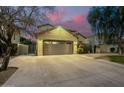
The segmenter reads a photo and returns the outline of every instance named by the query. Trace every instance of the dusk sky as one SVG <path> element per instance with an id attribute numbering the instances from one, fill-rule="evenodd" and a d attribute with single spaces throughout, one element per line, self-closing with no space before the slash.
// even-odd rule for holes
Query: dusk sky
<path id="1" fill-rule="evenodd" d="M 70 29 L 75 30 L 86 36 L 88 36 L 92 34 L 89 23 L 87 21 L 87 16 L 89 11 L 91 7 L 85 6 L 58 6 L 54 9 L 56 10 L 52 12 L 47 15 L 48 18 L 51 24 L 64 26 L 65 27 Z"/>

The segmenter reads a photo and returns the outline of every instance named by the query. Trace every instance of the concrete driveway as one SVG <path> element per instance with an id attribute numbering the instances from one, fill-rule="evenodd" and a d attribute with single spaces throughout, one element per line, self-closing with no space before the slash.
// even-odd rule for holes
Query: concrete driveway
<path id="1" fill-rule="evenodd" d="M 101 87 L 114 86 L 123 86 L 124 88 L 124 65 L 116 64 L 117 63 L 108 62 L 100 60 L 96 60 L 85 55 L 62 55 L 60 56 L 39 56 L 41 57 L 35 56 L 20 56 L 12 59 L 10 64 L 9 66 L 19 67 L 19 68 L 9 79 L 3 86 L 7 86 L 26 87 L 46 87 L 50 86 L 55 87 L 53 86 L 60 87 L 93 87 Z"/>

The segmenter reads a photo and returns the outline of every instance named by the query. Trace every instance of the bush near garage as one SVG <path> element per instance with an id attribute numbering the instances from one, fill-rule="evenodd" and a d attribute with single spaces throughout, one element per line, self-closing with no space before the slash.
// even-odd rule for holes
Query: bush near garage
<path id="1" fill-rule="evenodd" d="M 77 51 L 78 54 L 83 54 L 84 53 L 84 49 L 82 48 L 78 48 Z"/>
<path id="2" fill-rule="evenodd" d="M 79 46 L 77 50 L 78 55 L 79 54 L 88 53 L 88 52 L 90 49 L 90 47 L 86 45 L 82 45 L 84 46 Z"/>

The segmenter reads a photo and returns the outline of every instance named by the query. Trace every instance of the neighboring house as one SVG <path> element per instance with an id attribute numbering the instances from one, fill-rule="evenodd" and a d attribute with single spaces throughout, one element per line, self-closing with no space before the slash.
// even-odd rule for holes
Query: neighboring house
<path id="1" fill-rule="evenodd" d="M 118 45 L 117 44 L 107 43 L 103 43 L 103 41 L 100 41 L 96 35 L 93 35 L 89 37 L 88 36 L 89 44 L 91 47 L 91 52 L 94 53 L 110 53 L 114 52 L 114 53 L 118 52 Z M 113 51 L 112 52 L 112 50 L 113 50 Z"/>
<path id="2" fill-rule="evenodd" d="M 32 55 L 33 53 L 33 55 L 36 54 L 36 42 L 30 39 L 27 39 L 23 37 L 20 38 L 20 43 L 28 46 L 28 54 Z"/>
<path id="3" fill-rule="evenodd" d="M 28 53 L 28 45 L 23 44 L 22 45 L 20 41 L 21 35 L 22 32 L 18 31 L 16 31 L 13 35 L 11 42 L 13 43 L 14 47 L 12 48 L 16 48 L 14 50 L 16 51 L 16 55 L 27 55 Z"/>
<path id="4" fill-rule="evenodd" d="M 76 54 L 77 52 L 78 39 L 76 34 L 73 34 L 75 33 L 71 30 L 65 28 L 61 26 L 53 27 L 55 26 L 49 25 L 41 25 L 43 26 L 39 26 L 40 32 L 38 33 L 36 33 L 37 45 L 36 43 L 37 50 L 36 48 L 37 54 L 38 56 L 43 55 L 52 55 L 67 54 Z M 83 38 L 82 42 L 84 40 L 84 36 Z M 81 41 L 81 38 L 80 39 Z"/>

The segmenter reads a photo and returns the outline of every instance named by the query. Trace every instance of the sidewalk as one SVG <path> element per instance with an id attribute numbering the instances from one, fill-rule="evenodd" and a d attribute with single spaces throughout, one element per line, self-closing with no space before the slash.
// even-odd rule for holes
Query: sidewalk
<path id="1" fill-rule="evenodd" d="M 116 53 L 91 53 L 87 54 L 83 54 L 89 57 L 95 58 L 96 57 L 104 56 L 109 55 L 119 55 Z"/>

